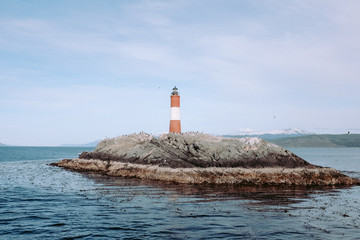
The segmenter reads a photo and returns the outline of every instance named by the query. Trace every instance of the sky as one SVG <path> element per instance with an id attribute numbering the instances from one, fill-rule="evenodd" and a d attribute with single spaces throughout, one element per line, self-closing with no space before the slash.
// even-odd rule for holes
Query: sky
<path id="1" fill-rule="evenodd" d="M 267 131 L 295 127 L 315 133 L 360 133 L 360 13 L 360 0 L 339 1 L 335 0 L 265 0 L 261 1 L 239 0 L 156 1 L 76 0 L 49 1 L 45 0 L 0 0 L 0 142 L 9 145 L 40 146 L 54 146 L 67 143 L 79 144 L 105 138 L 144 131 L 155 134 L 168 132 L 170 117 L 170 95 L 173 87 L 177 85 L 181 98 L 181 117 L 182 131 L 198 131 L 213 134 L 238 134 L 244 131 Z"/>

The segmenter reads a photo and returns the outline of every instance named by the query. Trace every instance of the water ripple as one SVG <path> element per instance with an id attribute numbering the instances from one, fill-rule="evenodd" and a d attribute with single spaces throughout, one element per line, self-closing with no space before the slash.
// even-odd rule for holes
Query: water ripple
<path id="1" fill-rule="evenodd" d="M 243 238 L 258 239 L 316 239 L 337 238 L 356 239 L 360 234 L 359 228 L 360 224 L 360 187 L 336 189 L 328 188 L 308 188 L 292 187 L 288 188 L 264 187 L 194 186 L 141 180 L 137 179 L 104 177 L 94 174 L 81 174 L 46 165 L 52 161 L 40 160 L 38 161 L 0 162 L 0 239 L 54 239 L 54 235 L 58 239 L 169 239 L 239 239 Z M 359 176 L 359 172 L 352 172 L 353 176 Z"/>

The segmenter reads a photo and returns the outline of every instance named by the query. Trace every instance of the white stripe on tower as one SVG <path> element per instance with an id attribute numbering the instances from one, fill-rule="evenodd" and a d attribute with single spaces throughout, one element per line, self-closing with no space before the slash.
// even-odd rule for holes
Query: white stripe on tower
<path id="1" fill-rule="evenodd" d="M 180 111 L 180 97 L 177 90 L 179 90 L 175 87 L 174 86 L 173 91 L 171 94 L 171 108 L 170 123 L 169 132 L 177 133 L 181 133 Z"/>
<path id="2" fill-rule="evenodd" d="M 171 107 L 171 113 L 170 120 L 180 120 L 180 107 Z"/>

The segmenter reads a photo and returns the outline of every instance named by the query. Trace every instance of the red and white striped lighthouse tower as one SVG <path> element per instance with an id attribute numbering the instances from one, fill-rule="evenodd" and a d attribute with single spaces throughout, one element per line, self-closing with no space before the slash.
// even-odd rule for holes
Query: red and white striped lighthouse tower
<path id="1" fill-rule="evenodd" d="M 180 97 L 178 92 L 176 86 L 173 88 L 173 92 L 171 94 L 171 110 L 170 123 L 169 132 L 172 133 L 181 133 L 180 111 Z"/>

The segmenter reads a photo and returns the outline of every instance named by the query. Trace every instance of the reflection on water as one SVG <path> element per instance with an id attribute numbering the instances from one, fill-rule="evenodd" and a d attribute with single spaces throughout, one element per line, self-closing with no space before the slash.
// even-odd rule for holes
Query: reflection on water
<path id="1" fill-rule="evenodd" d="M 196 198 L 196 202 L 205 201 L 216 201 L 239 200 L 249 200 L 249 204 L 256 205 L 285 205 L 302 201 L 311 197 L 312 194 L 318 194 L 334 192 L 341 188 L 345 189 L 349 187 L 326 187 L 280 186 L 254 186 L 208 185 L 202 185 L 180 184 L 165 182 L 132 178 L 112 177 L 89 173 L 83 173 L 84 176 L 105 187 L 96 189 L 100 192 L 105 189 L 104 195 L 111 195 L 115 198 L 122 196 L 124 192 L 119 190 L 124 188 L 128 190 L 130 186 L 135 187 L 132 194 L 137 195 L 149 195 L 153 194 L 160 195 L 162 194 L 175 196 L 177 195 L 190 198 Z"/>

